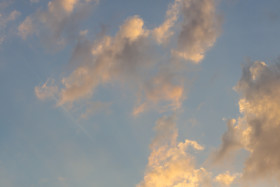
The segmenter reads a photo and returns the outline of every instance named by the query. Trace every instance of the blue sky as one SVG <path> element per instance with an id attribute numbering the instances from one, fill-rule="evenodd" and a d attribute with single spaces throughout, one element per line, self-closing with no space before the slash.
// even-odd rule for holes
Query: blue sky
<path id="1" fill-rule="evenodd" d="M 122 187 L 217 186 L 275 186 L 279 183 L 280 163 L 278 147 L 280 143 L 277 133 L 280 129 L 279 109 L 280 75 L 279 71 L 280 17 L 279 10 L 280 4 L 278 0 L 263 1 L 259 0 L 156 0 L 152 1 L 72 0 L 1 0 L 0 5 L 0 118 L 0 186 L 10 187 L 51 186 L 92 186 L 97 187 L 118 186 Z"/>

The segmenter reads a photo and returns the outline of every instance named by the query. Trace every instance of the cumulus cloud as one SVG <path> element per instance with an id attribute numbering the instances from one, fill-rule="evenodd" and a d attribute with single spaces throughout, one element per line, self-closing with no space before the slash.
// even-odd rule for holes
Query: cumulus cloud
<path id="1" fill-rule="evenodd" d="M 178 44 L 177 49 L 173 50 L 173 54 L 182 58 L 186 60 L 195 62 L 196 63 L 200 62 L 204 57 L 205 51 L 211 47 L 212 47 L 220 33 L 221 23 L 221 18 L 217 15 L 216 11 L 215 2 L 214 0 L 183 0 L 183 6 L 182 10 L 183 14 L 183 21 L 181 24 L 181 30 L 179 34 L 178 40 Z"/>
<path id="2" fill-rule="evenodd" d="M 239 174 L 233 174 L 233 175 L 229 173 L 231 172 L 227 171 L 224 173 L 220 174 L 215 177 L 215 181 L 220 184 L 221 187 L 226 187 L 231 186 L 231 185 L 237 178 L 238 176 L 239 178 Z"/>
<path id="3" fill-rule="evenodd" d="M 155 128 L 157 133 L 155 138 L 151 145 L 151 152 L 145 174 L 144 179 L 137 187 L 169 187 L 174 186 L 179 187 L 188 186 L 192 187 L 199 186 L 211 186 L 211 174 L 202 167 L 200 168 L 196 168 L 194 155 L 193 157 L 189 152 L 188 154 L 190 148 L 197 151 L 205 149 L 195 141 L 187 140 L 186 138 L 185 142 L 177 142 L 177 138 L 178 134 L 175 121 L 175 116 L 166 116 L 159 119 Z"/>
<path id="4" fill-rule="evenodd" d="M 280 181 L 280 169 L 279 144 L 280 140 L 279 136 L 280 128 L 280 100 L 279 96 L 280 92 L 280 66 L 277 64 L 268 66 L 265 62 L 257 61 L 250 65 L 243 67 L 243 74 L 235 89 L 240 94 L 239 107 L 242 116 L 238 120 L 236 126 L 233 128 L 229 128 L 225 135 L 228 138 L 227 143 L 223 143 L 220 150 L 229 150 L 237 144 L 248 151 L 249 155 L 244 165 L 243 174 L 243 179 L 251 179 L 273 177 Z"/>

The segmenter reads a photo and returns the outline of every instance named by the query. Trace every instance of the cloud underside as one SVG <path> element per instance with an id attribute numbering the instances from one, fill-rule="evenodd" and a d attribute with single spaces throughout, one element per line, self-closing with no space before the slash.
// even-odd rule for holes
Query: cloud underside
<path id="1" fill-rule="evenodd" d="M 242 115 L 236 120 L 230 120 L 228 130 L 224 135 L 222 144 L 220 148 L 216 153 L 216 158 L 219 163 L 227 156 L 233 152 L 241 148 L 245 149 L 250 153 L 244 165 L 243 174 L 243 178 L 247 180 L 269 178 L 274 177 L 280 181 L 280 158 L 279 145 L 280 139 L 279 135 L 280 129 L 280 78 L 280 70 L 279 65 L 272 65 L 268 66 L 265 62 L 257 61 L 243 68 L 243 74 L 235 89 L 240 95 L 239 108 Z"/>

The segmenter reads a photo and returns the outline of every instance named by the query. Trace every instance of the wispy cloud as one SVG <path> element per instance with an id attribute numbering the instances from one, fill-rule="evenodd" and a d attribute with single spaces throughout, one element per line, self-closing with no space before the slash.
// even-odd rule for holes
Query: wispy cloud
<path id="1" fill-rule="evenodd" d="M 55 97 L 56 97 L 56 96 L 58 92 L 58 87 L 54 84 L 54 80 L 52 79 L 47 80 L 42 86 L 36 86 L 34 89 L 36 97 L 41 100 L 51 99 Z"/>
<path id="2" fill-rule="evenodd" d="M 24 21 L 18 26 L 18 34 L 19 34 L 21 38 L 25 40 L 29 34 L 30 35 L 33 34 L 35 31 L 34 24 L 33 26 L 32 18 L 28 16 L 29 17 L 26 17 Z"/>
<path id="3" fill-rule="evenodd" d="M 56 46 L 59 48 L 64 47 L 68 41 L 75 40 L 79 34 L 79 26 L 84 18 L 88 15 L 97 2 L 98 1 L 92 0 L 53 0 L 48 2 L 48 5 L 46 10 L 39 9 L 34 13 L 26 17 L 24 21 L 20 25 L 18 28 L 18 32 L 20 36 L 24 39 L 31 35 L 35 33 L 42 40 L 46 46 Z"/>
<path id="4" fill-rule="evenodd" d="M 22 14 L 17 10 L 14 10 L 8 13 L 5 10 L 5 8 L 4 9 L 0 14 L 0 46 L 11 34 L 11 29 L 12 31 L 15 24 L 16 19 Z M 10 6 L 8 3 L 6 5 L 4 1 L 2 5 L 3 7 L 7 7 Z M 0 11 L 2 8 L 0 3 L 0 5 Z"/>
<path id="5" fill-rule="evenodd" d="M 174 32 L 172 28 L 175 24 L 178 19 L 180 11 L 181 3 L 182 5 L 182 0 L 175 0 L 173 4 L 170 4 L 168 9 L 166 13 L 166 18 L 164 22 L 159 26 L 154 29 L 153 29 L 152 33 L 158 43 L 166 43 L 170 37 L 174 34 Z"/>
<path id="6" fill-rule="evenodd" d="M 158 27 L 151 29 L 146 28 L 142 19 L 138 16 L 129 17 L 120 27 L 119 31 L 113 37 L 104 35 L 93 41 L 85 41 L 78 43 L 72 57 L 72 59 L 78 62 L 78 66 L 71 75 L 62 79 L 62 87 L 60 90 L 58 106 L 66 104 L 71 104 L 82 99 L 90 98 L 94 94 L 96 89 L 101 85 L 118 81 L 120 83 L 125 82 L 132 85 L 137 89 L 138 100 L 132 114 L 137 115 L 149 109 L 161 105 L 164 101 L 161 111 L 169 109 L 175 110 L 180 108 L 182 102 L 186 97 L 186 91 L 183 73 L 183 69 L 172 61 L 170 55 L 168 60 L 162 61 L 159 54 L 150 54 L 155 46 L 154 42 L 158 43 L 159 47 L 169 38 L 178 39 L 178 47 L 174 50 L 180 53 L 190 56 L 202 55 L 207 49 L 213 45 L 219 33 L 220 23 L 219 17 L 215 14 L 215 5 L 214 1 L 187 1 L 176 0 L 169 7 L 166 13 L 166 20 Z M 74 5 L 79 2 L 74 1 L 66 6 L 64 1 L 55 1 L 49 4 L 48 12 L 43 14 L 47 19 L 49 12 L 54 11 L 60 14 L 60 11 L 54 9 L 53 4 L 57 4 L 67 15 L 72 13 Z M 182 21 L 178 22 L 181 26 L 181 31 L 177 30 L 174 26 L 180 15 L 183 15 Z M 187 60 L 198 62 L 203 59 L 184 58 Z M 49 22 L 55 25 L 60 25 L 60 19 L 55 19 L 55 23 Z M 171 46 L 163 49 L 169 54 Z M 64 20 L 64 14 L 59 16 Z M 157 72 L 154 76 L 154 72 Z"/>

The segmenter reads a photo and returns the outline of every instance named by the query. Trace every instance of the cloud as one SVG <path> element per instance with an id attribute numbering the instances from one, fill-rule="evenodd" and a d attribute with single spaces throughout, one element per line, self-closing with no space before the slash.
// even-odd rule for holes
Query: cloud
<path id="1" fill-rule="evenodd" d="M 189 61 L 198 62 L 202 60 L 207 49 L 211 48 L 219 34 L 220 20 L 216 13 L 214 0 L 175 0 L 166 13 L 165 21 L 157 27 L 150 29 L 146 28 L 143 19 L 136 15 L 126 19 L 115 35 L 110 36 L 103 33 L 97 36 L 94 41 L 87 40 L 85 35 L 88 31 L 77 32 L 82 36 L 72 53 L 71 62 L 76 65 L 72 73 L 62 78 L 59 84 L 55 85 L 53 81 L 47 81 L 44 85 L 35 87 L 35 93 L 38 98 L 43 100 L 52 97 L 57 97 L 57 106 L 73 105 L 92 98 L 100 86 L 107 84 L 122 84 L 132 89 L 138 98 L 133 114 L 137 115 L 153 107 L 159 112 L 173 112 L 179 110 L 186 96 L 187 89 L 185 85 L 187 81 L 185 67 L 177 58 L 173 58 L 171 52 L 176 56 L 180 56 Z M 213 181 L 211 174 L 203 167 L 197 167 L 195 157 L 189 152 L 202 150 L 205 148 L 196 142 L 187 139 L 182 142 L 177 142 L 178 134 L 174 116 L 160 118 L 157 122 L 156 129 L 157 134 L 151 145 L 151 152 L 144 179 L 138 186 L 142 187 L 195 186 L 210 186 Z M 40 22 L 46 26 L 56 38 L 60 38 L 61 34 L 66 27 L 63 23 L 72 15 L 80 1 L 61 1 L 55 0 L 49 3 L 48 10 L 40 14 Z M 81 117 L 86 118 L 94 112 L 109 106 L 100 102 L 91 102 Z M 166 48 L 161 46 L 167 44 L 169 39 L 175 38 L 179 45 L 172 51 L 172 44 Z M 163 50 L 168 54 L 166 59 L 162 60 L 162 54 L 154 53 L 158 49 Z M 231 144 L 230 138 L 225 138 L 227 144 Z M 181 30 L 177 31 L 176 22 Z"/>
<path id="2" fill-rule="evenodd" d="M 38 99 L 43 100 L 56 98 L 58 96 L 56 96 L 58 91 L 58 87 L 54 84 L 54 80 L 52 79 L 47 80 L 42 86 L 36 86 L 34 89 L 35 94 Z"/>
<path id="3" fill-rule="evenodd" d="M 120 28 L 119 32 L 114 36 L 116 37 L 105 36 L 94 42 L 85 42 L 77 46 L 72 59 L 82 61 L 82 64 L 69 76 L 62 79 L 62 83 L 64 86 L 61 91 L 60 98 L 58 105 L 62 105 L 66 103 L 72 103 L 78 100 L 89 97 L 93 94 L 95 89 L 100 85 L 118 80 L 121 81 L 129 77 L 133 80 L 133 77 L 137 77 L 137 73 L 141 71 L 142 68 L 149 65 L 148 54 L 147 50 L 149 47 L 147 43 L 149 42 L 144 28 L 142 19 L 137 16 L 129 17 Z"/>
<path id="4" fill-rule="evenodd" d="M 231 175 L 229 171 L 225 171 L 227 172 L 220 174 L 215 177 L 215 181 L 221 185 L 222 187 L 226 187 L 231 185 L 236 179 L 238 176 L 239 178 L 239 174 L 237 174 Z"/>
<path id="5" fill-rule="evenodd" d="M 242 148 L 242 142 L 240 142 L 241 137 L 242 138 L 239 132 L 238 126 L 235 126 L 236 122 L 235 118 L 230 120 L 228 120 L 227 125 L 228 128 L 226 134 L 225 132 L 222 138 L 222 144 L 218 150 L 212 155 L 212 160 L 213 158 L 214 163 L 216 163 L 220 162 L 226 158 L 232 157 L 232 153 L 235 151 L 240 150 L 238 149 Z"/>
<path id="6" fill-rule="evenodd" d="M 6 2 L 2 2 L 5 4 L 1 5 L 4 6 L 4 11 L 1 11 L 0 16 L 0 45 L 4 42 L 6 38 L 8 38 L 11 33 L 12 33 L 15 20 L 19 17 L 21 13 L 19 11 L 15 10 L 12 11 L 7 14 L 5 12 L 5 8 L 7 5 L 7 7 L 9 6 L 8 1 L 6 5 L 5 3 Z"/>
<path id="7" fill-rule="evenodd" d="M 280 100 L 279 96 L 280 92 L 280 66 L 277 64 L 268 66 L 265 62 L 257 61 L 252 64 L 248 65 L 243 68 L 243 74 L 235 89 L 240 94 L 239 107 L 242 116 L 238 120 L 236 126 L 233 128 L 229 128 L 228 132 L 224 135 L 228 137 L 228 143 L 223 143 L 220 150 L 226 150 L 231 151 L 230 147 L 235 146 L 237 142 L 250 153 L 244 165 L 243 174 L 243 179 L 260 179 L 274 177 L 280 182 L 280 158 L 279 145 L 280 139 L 279 135 L 280 129 Z M 227 136 L 227 134 L 231 134 L 231 136 Z"/>
<path id="8" fill-rule="evenodd" d="M 92 116 L 92 115 L 102 111 L 107 111 L 108 113 L 108 108 L 110 107 L 111 103 L 99 102 L 91 102 L 86 104 L 86 109 L 80 116 L 80 118 L 85 119 L 86 119 L 90 116 Z"/>
<path id="9" fill-rule="evenodd" d="M 157 59 L 153 61 L 151 53 L 153 45 L 150 40 L 150 32 L 144 26 L 143 20 L 138 16 L 132 16 L 121 25 L 119 30 L 114 37 L 109 36 L 105 36 L 93 42 L 86 42 L 78 45 L 73 55 L 73 59 L 82 62 L 79 67 L 75 69 L 71 75 L 62 79 L 62 84 L 66 87 L 61 89 L 61 95 L 59 105 L 70 103 L 91 97 L 99 86 L 117 81 L 132 85 L 138 89 L 139 101 L 133 112 L 135 116 L 151 107 L 159 105 L 163 101 L 167 102 L 163 106 L 163 110 L 171 109 L 175 110 L 180 108 L 181 104 L 185 97 L 183 79 L 174 63 L 165 67 L 161 65 L 162 68 L 154 75 L 154 67 L 159 63 Z"/>
<path id="10" fill-rule="evenodd" d="M 13 11 L 12 11 L 6 19 L 6 22 L 14 21 L 21 13 L 19 11 L 15 10 Z"/>
<path id="11" fill-rule="evenodd" d="M 34 31 L 34 27 L 31 17 L 27 16 L 29 17 L 26 17 L 24 21 L 18 26 L 18 33 L 21 37 L 21 38 L 25 40 L 27 37 L 27 36 L 32 34 L 36 31 Z"/>
<path id="12" fill-rule="evenodd" d="M 169 7 L 166 13 L 166 17 L 163 23 L 157 27 L 150 29 L 146 28 L 143 20 L 137 15 L 127 18 L 113 37 L 105 34 L 99 36 L 93 41 L 89 41 L 85 39 L 85 32 L 80 32 L 84 40 L 80 40 L 75 49 L 72 55 L 71 62 L 76 65 L 76 69 L 68 76 L 62 78 L 59 90 L 59 99 L 56 106 L 71 105 L 82 100 L 91 98 L 100 86 L 107 84 L 117 83 L 127 85 L 125 86 L 132 88 L 137 97 L 136 105 L 132 113 L 137 115 L 152 108 L 157 108 L 161 112 L 169 110 L 178 110 L 186 97 L 187 88 L 185 88 L 186 80 L 185 69 L 182 64 L 178 65 L 178 60 L 173 58 L 170 53 L 173 43 L 166 49 L 166 42 L 170 39 L 178 39 L 178 46 L 175 50 L 180 53 L 191 55 L 202 55 L 208 48 L 212 46 L 217 37 L 220 23 L 216 14 L 214 1 L 210 1 L 200 0 L 196 1 L 188 0 L 176 0 Z M 61 19 L 63 19 L 74 12 L 80 1 L 75 0 L 67 1 L 55 0 L 49 3 L 48 10 L 41 17 L 50 28 L 60 28 Z M 158 49 L 167 51 L 167 59 L 162 59 L 161 54 L 157 53 Z M 178 21 L 182 31 L 178 31 L 175 25 Z M 50 33 L 61 33 L 56 31 Z M 197 62 L 202 58 L 194 60 Z M 178 18 L 183 15 L 182 19 Z"/>
<path id="13" fill-rule="evenodd" d="M 88 34 L 88 30 L 81 30 L 79 34 L 81 36 L 86 36 Z"/>
<path id="14" fill-rule="evenodd" d="M 173 4 L 171 5 L 169 5 L 169 7 L 166 13 L 166 18 L 164 22 L 160 26 L 153 29 L 152 33 L 158 43 L 160 43 L 160 44 L 165 42 L 175 33 L 171 29 L 177 21 L 179 13 L 180 13 L 180 9 L 182 2 L 182 0 L 175 0 Z"/>
<path id="15" fill-rule="evenodd" d="M 215 0 L 184 0 L 182 9 L 183 13 L 183 20 L 181 24 L 181 30 L 179 34 L 178 40 L 178 44 L 177 49 L 172 51 L 174 55 L 182 58 L 186 60 L 195 62 L 196 63 L 200 62 L 204 57 L 205 51 L 212 47 L 220 33 L 221 25 L 221 17 L 217 15 L 215 5 Z"/>
<path id="16" fill-rule="evenodd" d="M 187 152 L 191 148 L 196 151 L 199 150 L 204 150 L 203 146 L 199 145 L 197 142 L 189 140 L 185 140 L 185 142 L 177 142 L 177 138 L 178 134 L 175 122 L 175 116 L 171 116 L 167 117 L 166 116 L 159 119 L 155 128 L 157 133 L 155 138 L 151 145 L 151 152 L 145 174 L 144 179 L 137 187 L 169 187 L 174 186 L 179 187 L 188 186 L 192 187 L 199 186 L 211 186 L 211 174 L 207 172 L 205 168 L 196 168 L 195 163 L 195 159 L 192 155 Z"/>
<path id="17" fill-rule="evenodd" d="M 185 98 L 185 90 L 183 82 L 183 78 L 177 74 L 175 74 L 174 67 L 167 70 L 165 68 L 165 71 L 161 71 L 155 76 L 144 84 L 142 90 L 143 88 L 143 93 L 140 98 L 140 104 L 138 104 L 138 106 L 134 108 L 133 115 L 137 115 L 154 106 L 158 106 L 162 101 L 165 101 L 165 103 L 161 104 L 160 111 L 175 110 L 180 109 L 182 103 Z"/>
<path id="18" fill-rule="evenodd" d="M 19 35 L 25 40 L 31 34 L 35 33 L 42 39 L 47 46 L 54 44 L 61 47 L 65 45 L 67 41 L 71 41 L 79 36 L 79 26 L 83 19 L 85 19 L 94 5 L 98 2 L 94 0 L 53 0 L 48 2 L 47 10 L 42 10 L 38 9 L 35 13 L 28 16 L 26 18 L 21 24 L 18 28 Z"/>

